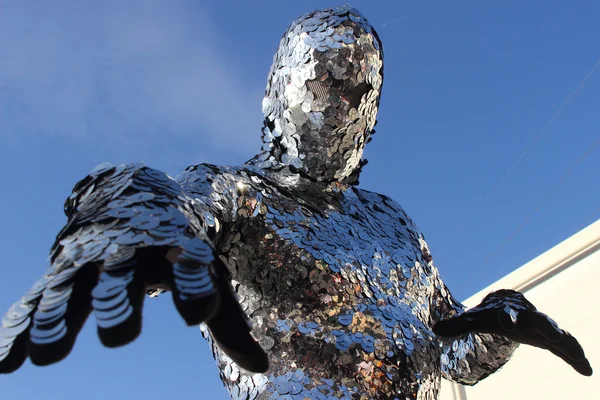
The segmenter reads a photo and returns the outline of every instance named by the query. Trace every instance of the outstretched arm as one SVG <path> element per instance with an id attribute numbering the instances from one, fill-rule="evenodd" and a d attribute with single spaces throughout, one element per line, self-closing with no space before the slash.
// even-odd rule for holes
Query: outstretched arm
<path id="1" fill-rule="evenodd" d="M 108 347 L 117 347 L 133 341 L 140 334 L 143 299 L 147 290 L 158 288 L 170 289 L 177 310 L 189 326 L 206 322 L 215 339 L 227 354 L 244 368 L 254 371 L 265 371 L 268 366 L 266 355 L 251 336 L 247 320 L 234 295 L 226 274 L 226 268 L 214 254 L 213 246 L 205 228 L 207 223 L 198 211 L 197 200 L 190 198 L 179 184 L 162 172 L 140 165 L 113 166 L 102 164 L 76 185 L 65 206 L 68 222 L 58 235 L 51 251 L 49 268 L 22 299 L 12 306 L 2 320 L 0 328 L 0 372 L 7 373 L 18 369 L 28 356 L 35 365 L 46 365 L 59 361 L 68 355 L 82 326 L 91 312 L 95 313 L 100 341 Z"/>
<path id="2" fill-rule="evenodd" d="M 591 366 L 585 356 L 583 350 L 575 338 L 561 328 L 548 316 L 540 312 L 520 293 L 513 290 L 498 290 L 487 295 L 478 306 L 465 311 L 463 306 L 452 297 L 443 283 L 437 277 L 436 288 L 438 295 L 435 299 L 438 313 L 433 330 L 441 339 L 443 346 L 441 364 L 444 377 L 463 384 L 472 385 L 499 369 L 508 361 L 519 344 L 526 344 L 549 350 L 571 365 L 575 370 L 583 375 L 590 376 L 592 372 Z"/>
<path id="3" fill-rule="evenodd" d="M 440 361 L 442 376 L 446 379 L 467 385 L 473 385 L 500 369 L 512 356 L 519 343 L 499 335 L 480 332 L 466 331 L 456 335 L 441 335 L 438 329 L 440 321 L 464 314 L 466 308 L 454 298 L 437 274 L 434 282 L 435 292 L 432 316 L 434 325 L 434 330 L 442 345 L 442 353 Z"/>

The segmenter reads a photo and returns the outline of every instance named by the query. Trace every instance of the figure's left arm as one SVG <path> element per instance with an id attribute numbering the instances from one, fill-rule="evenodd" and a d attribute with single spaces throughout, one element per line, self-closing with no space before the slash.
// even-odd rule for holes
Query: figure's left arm
<path id="1" fill-rule="evenodd" d="M 433 330 L 438 337 L 442 347 L 440 362 L 442 375 L 445 379 L 468 385 L 473 385 L 500 369 L 512 356 L 519 343 L 503 336 L 494 334 L 470 331 L 465 331 L 452 336 L 442 335 L 437 331 L 441 321 L 447 321 L 466 313 L 466 308 L 454 298 L 440 278 L 436 270 L 434 268 L 434 294 L 431 300 L 431 314 Z"/>
<path id="2" fill-rule="evenodd" d="M 442 373 L 444 378 L 468 385 L 473 385 L 499 369 L 509 360 L 519 344 L 526 344 L 549 350 L 569 364 L 580 374 L 588 376 L 592 375 L 592 369 L 578 341 L 566 331 L 560 328 L 550 317 L 542 313 L 519 292 L 506 289 L 495 291 L 487 295 L 478 306 L 466 310 L 450 293 L 435 270 L 434 281 L 435 292 L 432 301 L 432 314 L 433 332 L 439 337 L 443 347 L 441 359 Z"/>

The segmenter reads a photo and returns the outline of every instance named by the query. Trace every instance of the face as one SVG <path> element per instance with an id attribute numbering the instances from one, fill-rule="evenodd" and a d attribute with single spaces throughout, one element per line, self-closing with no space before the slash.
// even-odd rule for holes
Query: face
<path id="1" fill-rule="evenodd" d="M 263 105 L 265 124 L 263 139 L 265 152 L 269 152 L 269 157 L 265 159 L 267 168 L 271 162 L 286 165 L 310 179 L 323 182 L 340 181 L 350 176 L 359 166 L 363 150 L 375 123 L 383 75 L 383 54 L 381 44 L 374 30 L 357 10 L 345 6 L 333 10 L 315 11 L 294 21 L 282 38 L 272 66 Z"/>

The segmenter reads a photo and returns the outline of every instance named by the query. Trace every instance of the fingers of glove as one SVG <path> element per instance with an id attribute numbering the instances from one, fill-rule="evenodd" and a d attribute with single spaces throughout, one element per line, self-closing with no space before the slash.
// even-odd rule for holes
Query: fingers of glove
<path id="1" fill-rule="evenodd" d="M 97 285 L 92 289 L 92 305 L 97 324 L 97 332 L 102 343 L 108 347 L 118 347 L 129 343 L 138 337 L 141 331 L 141 323 L 143 303 L 145 292 L 145 286 L 143 276 L 136 260 L 131 258 L 104 267 L 104 271 L 100 274 Z"/>
<path id="2" fill-rule="evenodd" d="M 218 309 L 220 301 L 220 294 L 215 282 L 215 278 L 211 271 L 211 264 L 214 259 L 212 248 L 198 238 L 191 238 L 178 248 L 169 249 L 165 261 L 171 268 L 161 268 L 164 272 L 172 293 L 174 304 L 187 325 L 197 325 L 213 317 Z"/>
<path id="3" fill-rule="evenodd" d="M 554 350 L 553 352 L 558 355 L 566 361 L 568 359 L 576 362 L 581 361 L 587 361 L 585 354 L 582 347 L 577 340 L 571 335 L 566 331 L 561 341 L 559 342 L 548 343 L 548 348 Z"/>
<path id="4" fill-rule="evenodd" d="M 585 376 L 590 376 L 594 373 L 589 362 L 586 358 L 583 349 L 576 339 L 565 331 L 565 335 L 560 343 L 553 343 L 549 344 L 548 349 L 554 354 L 562 359 L 574 368 L 576 371 Z"/>
<path id="5" fill-rule="evenodd" d="M 562 341 L 565 333 L 553 320 L 546 315 L 535 310 L 534 312 L 527 312 L 522 315 L 519 315 L 519 325 L 526 323 L 525 327 L 529 331 L 535 334 L 541 335 L 549 341 L 557 343 Z"/>
<path id="6" fill-rule="evenodd" d="M 554 354 L 562 359 L 583 375 L 588 376 L 592 375 L 592 370 L 582 348 L 576 339 L 567 332 L 559 328 L 557 324 L 545 314 L 535 311 L 520 311 L 517 317 L 517 330 L 505 335 L 515 341 L 551 351 Z"/>
<path id="7" fill-rule="evenodd" d="M 249 371 L 256 373 L 263 373 L 267 371 L 269 367 L 268 356 L 257 341 L 251 336 L 251 328 L 244 312 L 234 294 L 233 288 L 222 272 L 226 270 L 226 266 L 217 258 L 214 263 L 216 272 L 215 275 L 221 298 L 220 306 L 216 315 L 206 323 L 214 339 L 222 350 L 237 364 L 241 367 Z"/>
<path id="8" fill-rule="evenodd" d="M 564 342 L 551 342 L 541 335 L 532 334 L 532 333 L 519 332 L 510 336 L 510 338 L 520 343 L 548 350 L 573 367 L 575 370 L 583 375 L 588 376 L 592 375 L 592 370 L 588 361 L 583 354 L 583 351 L 575 339 L 571 335 L 565 336 Z"/>
<path id="9" fill-rule="evenodd" d="M 70 353 L 77 337 L 91 310 L 91 290 L 97 281 L 97 267 L 91 264 L 78 268 L 74 267 L 65 269 L 53 276 L 44 291 L 34 314 L 32 326 L 30 332 L 29 356 L 33 364 L 42 366 L 51 364 L 60 361 Z"/>
<path id="10" fill-rule="evenodd" d="M 172 291 L 173 301 L 179 313 L 188 326 L 198 325 L 214 316 L 220 304 L 220 295 L 213 283 L 210 275 L 209 266 L 205 265 L 197 265 L 176 263 L 173 267 L 173 275 L 174 275 L 172 287 L 177 288 Z M 189 284 L 196 293 L 190 294 L 190 287 L 184 287 Z M 182 275 L 193 279 L 181 279 Z"/>
<path id="11" fill-rule="evenodd" d="M 49 269 L 32 287 L 22 299 L 11 306 L 4 316 L 0 324 L 0 373 L 9 373 L 15 371 L 23 364 L 29 353 L 29 333 L 32 323 L 32 316 L 42 296 L 42 293 L 50 280 L 50 274 L 53 269 Z"/>
<path id="12" fill-rule="evenodd" d="M 29 328 L 28 328 L 21 334 L 10 337 L 1 337 L 0 340 L 0 363 L 0 372 L 5 374 L 13 372 L 20 368 L 28 356 L 29 338 L 28 336 Z"/>

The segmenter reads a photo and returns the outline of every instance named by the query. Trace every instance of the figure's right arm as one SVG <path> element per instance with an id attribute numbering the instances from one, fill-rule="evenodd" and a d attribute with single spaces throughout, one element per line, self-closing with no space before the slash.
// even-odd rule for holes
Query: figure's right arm
<path id="1" fill-rule="evenodd" d="M 57 237 L 50 254 L 50 267 L 22 299 L 12 306 L 2 320 L 0 328 L 0 373 L 12 372 L 20 367 L 28 356 L 35 365 L 46 365 L 59 361 L 68 355 L 82 326 L 92 310 L 96 318 L 99 338 L 107 347 L 117 347 L 133 341 L 140 334 L 143 299 L 147 290 L 154 288 L 171 290 L 176 308 L 189 326 L 205 322 L 224 351 L 244 368 L 259 372 L 267 369 L 268 363 L 265 353 L 251 336 L 247 320 L 232 291 L 224 266 L 214 254 L 213 246 L 205 229 L 204 216 L 198 214 L 197 200 L 189 197 L 179 184 L 162 172 L 137 164 L 114 166 L 103 164 L 78 183 L 64 205 L 68 221 Z M 231 332 L 237 333 L 233 341 Z"/>

